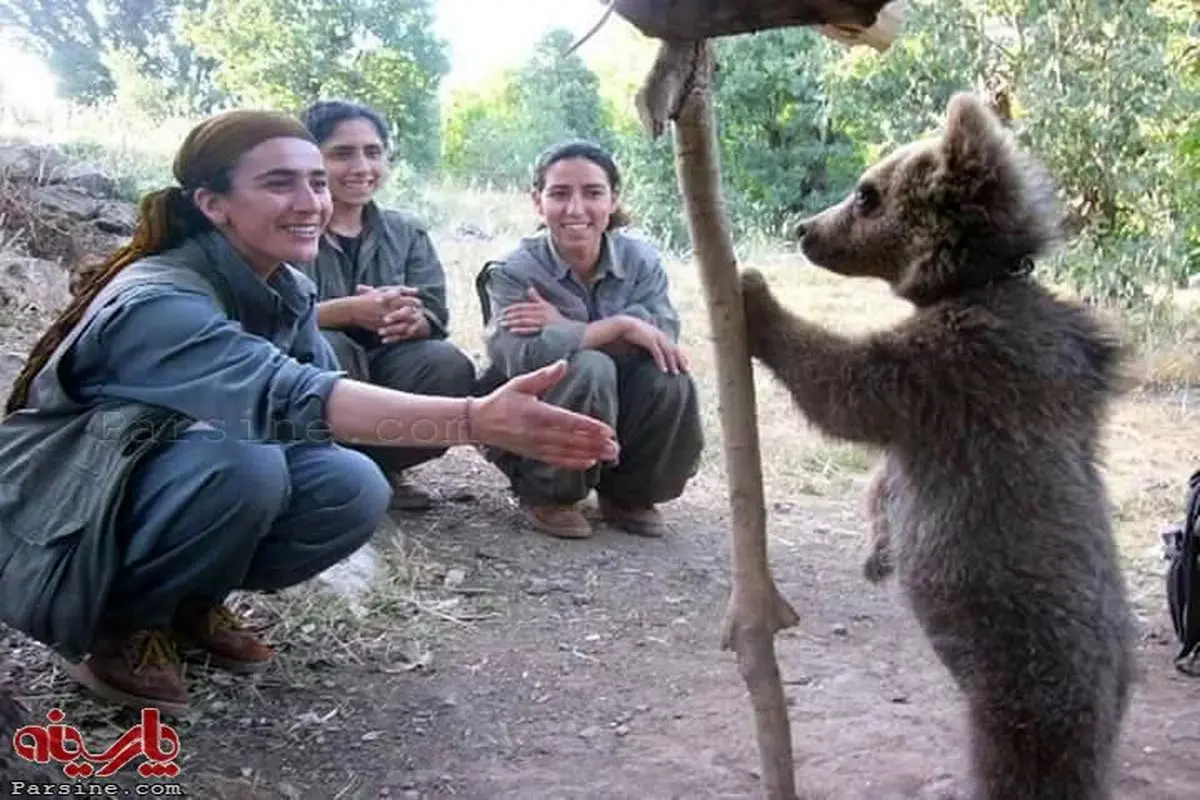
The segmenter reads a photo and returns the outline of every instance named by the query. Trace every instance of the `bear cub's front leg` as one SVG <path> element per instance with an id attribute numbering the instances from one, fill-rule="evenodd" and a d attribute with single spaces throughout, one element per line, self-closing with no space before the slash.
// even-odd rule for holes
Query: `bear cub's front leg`
<path id="1" fill-rule="evenodd" d="M 888 507 L 892 499 L 892 488 L 889 481 L 888 468 L 885 460 L 876 470 L 868 486 L 866 493 L 866 510 L 869 526 L 869 536 L 870 552 L 863 564 L 863 575 L 869 581 L 876 584 L 881 583 L 893 574 L 895 568 L 891 540 L 891 531 L 888 518 Z"/>

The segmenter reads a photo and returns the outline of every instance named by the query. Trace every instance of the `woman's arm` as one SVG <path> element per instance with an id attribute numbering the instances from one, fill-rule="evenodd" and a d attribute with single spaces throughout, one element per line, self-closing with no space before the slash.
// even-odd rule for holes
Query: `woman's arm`
<path id="1" fill-rule="evenodd" d="M 320 328 L 333 329 L 341 329 L 358 327 L 356 305 L 360 302 L 360 298 L 354 294 L 343 297 L 333 298 L 319 302 L 316 307 L 317 311 L 317 321 Z"/>
<path id="2" fill-rule="evenodd" d="M 336 381 L 326 404 L 326 420 L 335 439 L 354 443 L 411 447 L 446 447 L 465 444 L 484 444 L 569 469 L 587 470 L 599 462 L 616 460 L 618 452 L 614 431 L 604 422 L 542 402 L 537 398 L 566 374 L 566 362 L 562 361 L 512 380 L 483 398 L 451 398 L 404 393 L 344 378 Z"/>
<path id="3" fill-rule="evenodd" d="M 101 313 L 78 340 L 67 363 L 69 384 L 83 403 L 121 398 L 177 410 L 230 436 L 251 441 L 343 441 L 413 447 L 480 443 L 570 468 L 587 469 L 598 461 L 616 458 L 615 433 L 603 422 L 543 403 L 536 398 L 565 374 L 565 362 L 510 382 L 486 397 L 469 400 L 408 394 L 353 381 L 334 371 L 299 362 L 263 338 L 245 332 L 240 325 L 225 318 L 209 296 L 161 285 L 146 285 L 132 290 L 120 303 Z"/>

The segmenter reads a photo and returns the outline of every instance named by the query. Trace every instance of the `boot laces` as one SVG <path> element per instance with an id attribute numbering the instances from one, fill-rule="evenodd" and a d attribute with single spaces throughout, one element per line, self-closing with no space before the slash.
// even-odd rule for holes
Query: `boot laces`
<path id="1" fill-rule="evenodd" d="M 141 670 L 150 667 L 169 667 L 175 665 L 178 661 L 178 655 L 174 640 L 167 632 L 159 630 L 152 630 L 134 638 L 130 643 L 136 665 L 136 669 Z"/>

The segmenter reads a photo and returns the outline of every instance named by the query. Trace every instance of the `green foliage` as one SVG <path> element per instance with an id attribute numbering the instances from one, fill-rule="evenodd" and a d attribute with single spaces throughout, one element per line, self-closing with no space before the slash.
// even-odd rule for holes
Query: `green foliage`
<path id="1" fill-rule="evenodd" d="M 850 51 L 828 72 L 836 125 L 867 148 L 868 159 L 935 128 L 952 92 L 998 86 L 1008 92 L 1016 137 L 1049 169 L 1069 210 L 1071 231 L 1080 239 L 1052 263 L 1060 277 L 1108 299 L 1134 304 L 1147 283 L 1178 283 L 1197 268 L 1196 223 L 1200 209 L 1195 181 L 1186 181 L 1187 157 L 1200 115 L 1198 85 L 1181 81 L 1179 53 L 1196 44 L 1194 15 L 1163 12 L 1171 4 L 1134 3 L 1100 0 L 1051 3 L 1041 0 L 912 0 L 905 28 L 894 47 L 882 56 Z"/>
<path id="2" fill-rule="evenodd" d="M 297 113 L 314 101 L 331 97 L 348 97 L 374 105 L 393 125 L 399 157 L 418 167 L 433 167 L 437 156 L 437 86 L 449 68 L 443 45 L 432 33 L 431 0 L 211 0 L 204 10 L 187 14 L 182 31 L 198 52 L 218 62 L 215 82 L 242 103 L 277 108 Z"/>
<path id="3" fill-rule="evenodd" d="M 518 68 L 501 74 L 499 81 L 476 92 L 461 92 L 453 99 L 444 121 L 443 170 L 457 180 L 502 186 L 528 186 L 533 161 L 542 149 L 565 138 L 587 138 L 609 147 L 613 145 L 611 117 L 601 98 L 599 79 L 591 72 L 577 53 L 562 59 L 574 38 L 568 31 L 559 29 L 550 31 L 538 41 L 530 58 Z"/>
<path id="4" fill-rule="evenodd" d="M 1067 205 L 1073 242 L 1045 265 L 1056 277 L 1100 299 L 1138 308 L 1200 270 L 1200 20 L 1193 0 L 909 0 L 907 20 L 888 52 L 843 47 L 804 27 L 713 40 L 719 65 L 714 92 L 724 196 L 736 243 L 781 236 L 792 221 L 843 197 L 861 170 L 892 148 L 936 130 L 952 93 L 972 88 L 1009 104 L 1014 134 L 1047 166 Z M 631 102 L 656 46 L 614 22 L 579 52 L 562 58 L 575 33 L 557 29 L 543 36 L 524 63 L 451 97 L 440 114 L 436 90 L 448 69 L 443 44 L 433 36 L 431 0 L 0 0 L 0 21 L 49 59 L 70 96 L 90 102 L 112 98 L 124 118 L 154 123 L 236 102 L 296 111 L 315 99 L 340 95 L 375 105 L 394 125 L 405 185 L 414 185 L 437 165 L 443 182 L 526 189 L 533 159 L 545 146 L 567 137 L 587 137 L 613 149 L 625 176 L 623 202 L 641 227 L 664 247 L 683 250 L 689 243 L 677 185 L 671 131 L 652 142 L 642 129 Z"/>
<path id="5" fill-rule="evenodd" d="M 178 13 L 203 8 L 208 0 L 93 0 L 89 3 L 63 0 L 0 0 L 0 26 L 15 29 L 22 44 L 44 56 L 58 78 L 63 96 L 88 105 L 114 98 L 122 89 L 121 82 L 142 81 L 134 93 L 141 93 L 164 113 L 188 113 L 208 111 L 223 99 L 209 81 L 214 64 L 195 53 L 187 44 L 179 41 L 174 28 Z M 144 110 L 150 115 L 159 111 Z"/>

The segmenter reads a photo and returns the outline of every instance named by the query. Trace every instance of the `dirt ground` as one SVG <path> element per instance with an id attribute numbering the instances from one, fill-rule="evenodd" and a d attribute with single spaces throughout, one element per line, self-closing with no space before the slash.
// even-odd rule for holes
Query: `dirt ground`
<path id="1" fill-rule="evenodd" d="M 396 515 L 397 527 L 372 543 L 394 583 L 364 596 L 362 610 L 328 611 L 345 597 L 308 589 L 248 603 L 248 611 L 263 622 L 280 621 L 270 635 L 285 651 L 273 670 L 250 680 L 203 672 L 190 676 L 197 712 L 177 724 L 183 756 L 180 783 L 190 798 L 723 798 L 759 796 L 758 763 L 750 705 L 732 654 L 717 649 L 717 631 L 729 589 L 724 482 L 704 475 L 669 509 L 675 530 L 663 540 L 643 540 L 603 528 L 588 542 L 555 541 L 525 530 L 500 478 L 472 451 L 465 449 L 421 470 L 423 476 L 453 498 L 435 512 Z M 777 650 L 789 700 L 798 785 L 808 798 L 934 798 L 950 796 L 961 773 L 964 729 L 958 697 L 892 588 L 875 589 L 858 578 L 862 525 L 856 493 L 841 498 L 770 500 L 771 557 L 781 589 L 802 615 L 799 626 L 779 635 Z M 1177 675 L 1169 662 L 1175 646 L 1164 610 L 1145 608 L 1141 674 L 1122 746 L 1119 797 L 1162 800 L 1200 797 L 1200 682 Z M 55 704 L 99 742 L 109 743 L 134 716 L 92 704 L 36 648 L 11 635 L 1 650 L 23 699 L 39 716 Z"/>

